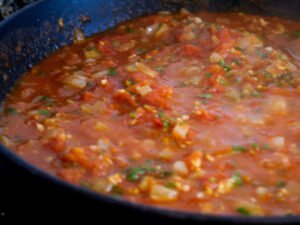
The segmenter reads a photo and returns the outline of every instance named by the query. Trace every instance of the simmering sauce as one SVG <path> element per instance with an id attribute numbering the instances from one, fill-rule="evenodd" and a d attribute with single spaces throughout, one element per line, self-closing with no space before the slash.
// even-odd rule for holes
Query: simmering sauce
<path id="1" fill-rule="evenodd" d="M 300 23 L 273 18 L 237 13 L 220 14 L 206 13 L 192 14 L 184 10 L 177 14 L 162 13 L 133 20 L 106 32 L 64 47 L 44 60 L 23 76 L 7 97 L 2 108 L 0 120 L 1 142 L 21 157 L 48 172 L 76 185 L 80 185 L 97 192 L 124 198 L 129 201 L 193 212 L 217 214 L 262 215 L 300 214 L 300 78 L 299 63 L 285 50 L 289 43 L 300 35 Z"/>

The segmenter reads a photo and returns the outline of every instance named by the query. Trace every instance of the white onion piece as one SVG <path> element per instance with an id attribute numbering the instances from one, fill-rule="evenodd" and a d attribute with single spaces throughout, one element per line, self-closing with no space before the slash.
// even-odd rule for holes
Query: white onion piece
<path id="1" fill-rule="evenodd" d="M 157 28 L 158 30 L 159 24 L 157 23 L 154 24 L 147 27 L 146 28 L 145 33 L 146 31 L 146 35 L 152 35 L 155 31 L 156 33 Z"/>
<path id="2" fill-rule="evenodd" d="M 137 62 L 135 65 L 138 71 L 145 74 L 145 75 L 149 75 L 147 76 L 154 78 L 158 76 L 158 72 L 157 72 L 151 68 L 146 65 L 142 63 Z"/>
<path id="3" fill-rule="evenodd" d="M 270 100 L 269 105 L 269 109 L 270 109 L 272 113 L 280 115 L 284 115 L 287 114 L 287 104 L 285 99 L 281 97 L 277 97 L 279 98 L 272 99 Z"/>
<path id="4" fill-rule="evenodd" d="M 178 197 L 178 193 L 176 190 L 170 189 L 161 185 L 156 184 L 154 185 L 153 185 L 150 191 L 150 198 L 155 201 L 160 202 L 164 202 L 173 201 L 177 199 Z"/>
<path id="5" fill-rule="evenodd" d="M 174 163 L 172 167 L 173 171 L 179 175 L 183 176 L 187 175 L 189 171 L 188 170 L 186 163 L 183 161 L 178 161 L 174 162 Z"/>
<path id="6" fill-rule="evenodd" d="M 223 61 L 223 57 L 218 53 L 214 52 L 210 55 L 210 62 L 213 63 L 217 63 L 221 61 L 222 59 Z"/>
<path id="7" fill-rule="evenodd" d="M 64 79 L 63 82 L 63 83 L 72 87 L 82 89 L 86 87 L 87 83 L 87 81 L 85 77 L 78 75 L 72 75 L 74 76 L 69 76 Z"/>
<path id="8" fill-rule="evenodd" d="M 174 152 L 172 150 L 168 149 L 163 149 L 162 151 L 158 153 L 159 158 L 166 160 L 170 160 L 173 159 L 174 155 Z"/>
<path id="9" fill-rule="evenodd" d="M 188 124 L 184 123 L 179 121 L 180 122 L 177 122 L 176 126 L 173 128 L 172 135 L 175 139 L 185 139 L 189 131 L 189 129 L 190 129 Z"/>
<path id="10" fill-rule="evenodd" d="M 270 141 L 271 148 L 272 147 L 278 149 L 280 149 L 284 147 L 285 143 L 285 138 L 281 136 L 275 136 L 277 137 L 273 137 Z"/>
<path id="11" fill-rule="evenodd" d="M 152 88 L 148 85 L 143 86 L 141 87 L 142 86 L 137 86 L 136 89 L 138 93 L 142 96 L 146 96 L 148 93 L 152 92 Z"/>

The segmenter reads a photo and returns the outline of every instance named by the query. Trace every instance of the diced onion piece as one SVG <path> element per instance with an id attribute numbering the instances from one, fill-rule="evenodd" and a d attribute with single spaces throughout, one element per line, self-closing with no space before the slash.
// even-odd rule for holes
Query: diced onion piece
<path id="1" fill-rule="evenodd" d="M 189 77 L 198 76 L 200 79 L 199 73 L 200 75 L 201 69 L 199 67 L 195 66 L 190 66 L 192 67 L 184 67 L 184 68 L 180 70 L 180 74 L 181 72 L 185 77 Z"/>
<path id="2" fill-rule="evenodd" d="M 259 19 L 261 25 L 264 26 L 266 26 L 270 23 L 268 22 L 262 18 Z"/>
<path id="3" fill-rule="evenodd" d="M 74 43 L 79 43 L 85 40 L 85 36 L 84 32 L 80 29 L 79 28 L 75 28 L 74 32 L 74 36 L 73 37 Z"/>
<path id="4" fill-rule="evenodd" d="M 104 151 L 108 151 L 109 149 L 109 141 L 105 139 L 99 139 L 97 143 L 98 146 Z"/>
<path id="5" fill-rule="evenodd" d="M 134 64 L 129 64 L 126 68 L 127 71 L 131 73 L 134 72 L 138 71 L 137 70 L 137 66 Z"/>
<path id="6" fill-rule="evenodd" d="M 157 30 L 154 36 L 157 38 L 161 38 L 162 37 L 168 32 L 169 28 L 170 27 L 166 24 L 164 23 L 163 22 Z"/>
<path id="7" fill-rule="evenodd" d="M 234 101 L 239 101 L 241 97 L 239 91 L 235 89 L 231 88 L 228 88 L 227 92 L 225 93 L 225 97 L 226 97 L 231 100 Z"/>
<path id="8" fill-rule="evenodd" d="M 141 181 L 139 185 L 139 189 L 144 192 L 148 192 L 152 187 L 155 183 L 155 182 L 154 178 L 153 178 L 149 176 L 145 176 Z"/>
<path id="9" fill-rule="evenodd" d="M 142 73 L 151 77 L 154 78 L 158 76 L 158 72 L 157 72 L 146 65 L 142 63 L 137 62 L 136 65 L 137 70 Z"/>
<path id="10" fill-rule="evenodd" d="M 152 92 L 152 88 L 148 85 L 144 85 L 146 86 L 138 86 L 137 85 L 136 90 L 141 96 L 145 96 L 149 93 Z"/>
<path id="11" fill-rule="evenodd" d="M 63 82 L 63 83 L 72 87 L 82 89 L 86 87 L 87 83 L 87 81 L 85 77 L 78 75 L 72 75 L 74 76 L 69 76 L 64 79 Z"/>
<path id="12" fill-rule="evenodd" d="M 160 11 L 159 10 L 158 15 L 164 16 L 169 15 L 172 13 L 169 11 Z"/>
<path id="13" fill-rule="evenodd" d="M 264 215 L 264 211 L 261 206 L 256 203 L 253 203 L 249 201 L 243 200 L 239 200 L 239 201 L 235 203 L 237 204 L 236 208 L 243 208 L 254 216 L 262 216 Z"/>
<path id="14" fill-rule="evenodd" d="M 10 139 L 6 136 L 5 135 L 1 135 L 0 138 L 0 143 L 4 144 L 5 146 L 9 146 L 13 143 L 11 139 Z"/>
<path id="15" fill-rule="evenodd" d="M 97 192 L 103 193 L 107 193 L 110 192 L 111 189 L 113 185 L 111 184 L 107 181 L 104 179 L 100 178 L 98 179 L 91 185 L 91 189 Z"/>
<path id="16" fill-rule="evenodd" d="M 78 70 L 72 73 L 74 74 L 71 75 L 80 76 L 81 76 L 85 77 L 86 73 L 85 72 L 81 70 Z"/>
<path id="17" fill-rule="evenodd" d="M 42 140 L 44 144 L 47 144 L 53 150 L 56 152 L 63 152 L 61 151 L 65 150 L 65 145 L 68 137 L 64 130 L 65 129 L 59 128 L 57 129 L 53 129 L 47 130 Z"/>
<path id="18" fill-rule="evenodd" d="M 160 24 L 156 23 L 151 25 L 147 27 L 146 28 L 146 35 L 151 35 L 158 29 L 159 25 Z"/>
<path id="19" fill-rule="evenodd" d="M 94 126 L 95 130 L 100 131 L 104 131 L 109 130 L 108 126 L 102 122 L 98 121 Z"/>
<path id="20" fill-rule="evenodd" d="M 86 49 L 84 52 L 84 54 L 86 59 L 94 59 L 99 57 L 100 55 L 100 53 L 94 48 L 90 48 L 92 49 Z"/>
<path id="21" fill-rule="evenodd" d="M 92 75 L 93 78 L 100 78 L 105 76 L 108 75 L 108 70 L 102 70 L 104 71 L 100 71 L 93 74 Z"/>
<path id="22" fill-rule="evenodd" d="M 155 201 L 160 202 L 167 202 L 176 200 L 178 197 L 178 193 L 176 190 L 170 189 L 161 185 L 156 184 L 154 185 L 153 185 L 150 191 L 150 198 Z"/>
<path id="23" fill-rule="evenodd" d="M 162 151 L 158 153 L 159 158 L 167 160 L 171 160 L 174 156 L 174 152 L 172 150 L 168 149 L 163 149 Z"/>
<path id="24" fill-rule="evenodd" d="M 183 15 L 190 15 L 191 14 L 186 8 L 182 8 L 180 11 L 180 14 Z"/>
<path id="25" fill-rule="evenodd" d="M 196 17 L 195 16 L 194 21 L 196 24 L 201 24 L 202 23 L 202 19 L 200 17 Z"/>
<path id="26" fill-rule="evenodd" d="M 188 167 L 190 171 L 200 171 L 201 169 L 203 154 L 201 151 L 194 151 L 189 155 L 187 156 L 185 160 L 186 164 Z"/>
<path id="27" fill-rule="evenodd" d="M 220 41 L 218 37 L 214 35 L 213 35 L 211 39 L 212 39 L 213 43 L 217 45 L 220 44 Z"/>
<path id="28" fill-rule="evenodd" d="M 184 139 L 186 138 L 190 128 L 188 124 L 184 122 L 180 121 L 178 122 L 177 122 L 176 126 L 173 128 L 172 135 L 175 139 Z"/>
<path id="29" fill-rule="evenodd" d="M 213 63 L 217 63 L 223 60 L 223 58 L 219 53 L 213 52 L 210 56 L 210 62 Z"/>
<path id="30" fill-rule="evenodd" d="M 116 173 L 114 174 L 109 176 L 108 179 L 108 180 L 111 184 L 116 185 L 122 182 L 123 178 L 123 177 L 120 173 Z"/>
<path id="31" fill-rule="evenodd" d="M 269 104 L 269 106 L 272 112 L 279 115 L 285 115 L 287 112 L 287 106 L 286 102 L 284 98 L 279 98 L 281 97 L 274 99 L 273 98 Z"/>
<path id="32" fill-rule="evenodd" d="M 175 173 L 182 176 L 186 176 L 188 173 L 189 172 L 186 164 L 184 161 L 177 161 L 173 164 L 172 168 Z"/>
<path id="33" fill-rule="evenodd" d="M 288 70 L 292 72 L 296 72 L 298 69 L 296 65 L 291 62 L 288 62 L 287 67 Z"/>
<path id="34" fill-rule="evenodd" d="M 190 41 L 196 38 L 196 34 L 192 31 L 193 30 L 188 27 L 185 27 L 181 36 L 181 40 L 184 41 Z"/>
<path id="35" fill-rule="evenodd" d="M 240 39 L 238 43 L 238 47 L 240 47 L 242 49 L 253 49 L 258 48 L 263 46 L 263 42 L 255 35 L 253 34 L 249 34 L 251 35 L 248 35 Z"/>
<path id="36" fill-rule="evenodd" d="M 268 189 L 265 187 L 259 186 L 261 187 L 257 187 L 256 190 L 256 194 L 261 197 L 266 196 L 267 192 L 268 194 Z"/>
<path id="37" fill-rule="evenodd" d="M 131 40 L 126 43 L 124 43 L 117 48 L 115 49 L 120 52 L 125 52 L 131 49 L 136 46 L 137 42 L 138 41 L 132 40 Z"/>
<path id="38" fill-rule="evenodd" d="M 271 147 L 279 149 L 283 148 L 285 144 L 285 138 L 281 136 L 276 136 L 278 137 L 273 137 L 270 141 L 270 143 Z"/>
<path id="39" fill-rule="evenodd" d="M 225 179 L 219 182 L 218 185 L 217 192 L 220 194 L 225 194 L 229 192 L 233 189 L 234 185 L 234 179 L 232 178 L 227 178 L 229 179 Z"/>

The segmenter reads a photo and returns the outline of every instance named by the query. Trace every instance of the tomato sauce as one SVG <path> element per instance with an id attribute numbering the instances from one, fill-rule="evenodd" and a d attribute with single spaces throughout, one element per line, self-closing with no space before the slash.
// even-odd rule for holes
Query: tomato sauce
<path id="1" fill-rule="evenodd" d="M 192 14 L 183 10 L 177 14 L 164 13 L 140 18 L 121 24 L 113 29 L 62 48 L 44 60 L 23 76 L 7 97 L 3 105 L 0 120 L 0 141 L 27 161 L 66 181 L 104 194 L 121 197 L 133 202 L 199 213 L 253 215 L 283 215 L 300 213 L 300 179 L 299 175 L 300 155 L 300 80 L 299 63 L 286 49 L 288 43 L 299 36 L 300 23 L 275 18 L 235 13 L 218 14 L 210 13 Z"/>

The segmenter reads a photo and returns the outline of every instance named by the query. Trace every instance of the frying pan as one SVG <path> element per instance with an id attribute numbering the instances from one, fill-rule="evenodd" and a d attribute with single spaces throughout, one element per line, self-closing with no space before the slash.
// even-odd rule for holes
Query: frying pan
<path id="1" fill-rule="evenodd" d="M 88 36 L 113 27 L 118 23 L 140 16 L 154 13 L 162 10 L 175 11 L 183 7 L 193 11 L 203 10 L 220 12 L 225 11 L 241 11 L 251 13 L 278 16 L 300 21 L 300 1 L 294 0 L 284 1 L 278 0 L 151 0 L 44 0 L 33 4 L 14 14 L 0 24 L 0 103 L 4 100 L 7 93 L 17 81 L 21 75 L 48 55 L 64 45 L 72 43 L 74 29 L 81 29 Z M 4 146 L 0 145 L 0 153 L 5 160 L 33 179 L 39 182 L 38 188 L 48 188 L 55 201 L 62 203 L 66 201 L 89 204 L 93 213 L 101 211 L 101 215 L 108 215 L 114 211 L 116 216 L 111 216 L 111 221 L 117 217 L 125 221 L 139 221 L 144 224 L 250 224 L 300 224 L 300 216 L 264 217 L 254 217 L 222 216 L 180 212 L 127 202 L 117 198 L 100 195 L 79 187 L 71 185 L 31 165 L 20 158 Z M 60 29 L 57 22 L 60 17 L 64 22 L 64 28 Z"/>

